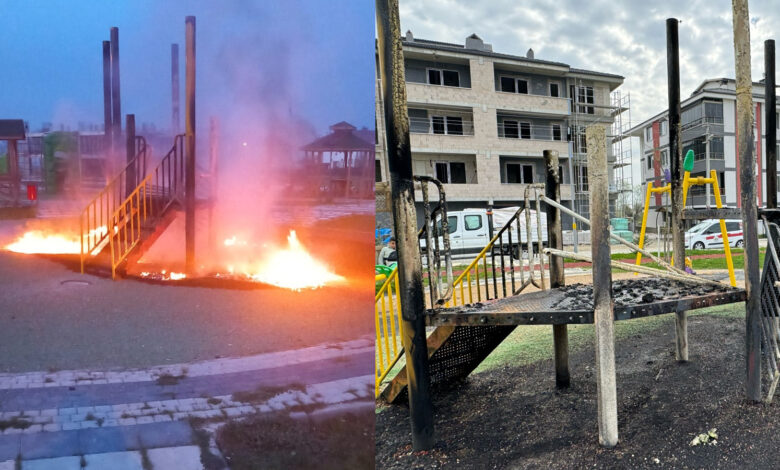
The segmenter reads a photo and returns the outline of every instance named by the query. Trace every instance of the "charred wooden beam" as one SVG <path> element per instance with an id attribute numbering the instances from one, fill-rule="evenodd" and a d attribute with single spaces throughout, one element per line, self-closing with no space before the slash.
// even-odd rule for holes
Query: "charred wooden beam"
<path id="1" fill-rule="evenodd" d="M 195 98 L 196 48 L 195 37 L 196 21 L 194 16 L 187 16 L 185 22 L 186 50 L 186 81 L 185 88 L 186 98 L 185 107 L 186 132 L 185 143 L 186 148 L 185 165 L 185 248 L 186 253 L 185 265 L 187 273 L 193 273 L 195 264 L 195 202 L 196 152 L 196 123 Z"/>

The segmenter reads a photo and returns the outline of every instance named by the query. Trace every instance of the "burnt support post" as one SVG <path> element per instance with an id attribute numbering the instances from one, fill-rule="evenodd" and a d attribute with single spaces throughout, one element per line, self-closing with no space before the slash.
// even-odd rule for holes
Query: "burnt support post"
<path id="1" fill-rule="evenodd" d="M 758 251 L 756 181 L 754 173 L 753 148 L 753 127 L 754 121 L 752 93 L 749 20 L 747 0 L 732 0 L 736 79 L 736 115 L 739 176 L 741 196 L 745 259 L 746 319 L 746 393 L 749 400 L 761 401 L 761 333 L 760 284 Z"/>
<path id="2" fill-rule="evenodd" d="M 104 111 L 104 154 L 107 160 L 113 164 L 112 134 L 113 130 L 112 120 L 111 83 L 111 45 L 110 41 L 102 41 L 102 47 L 103 69 L 103 89 Z M 113 168 L 109 173 L 114 173 Z"/>
<path id="3" fill-rule="evenodd" d="M 773 209 L 777 208 L 777 149 L 776 145 L 777 139 L 776 92 L 775 65 L 775 41 L 771 39 L 764 41 L 765 86 L 765 100 L 766 144 L 766 202 L 767 208 Z"/>
<path id="4" fill-rule="evenodd" d="M 599 441 L 602 446 L 613 448 L 618 442 L 616 378 L 614 347 L 614 304 L 612 290 L 609 225 L 609 207 L 606 128 L 602 125 L 586 127 L 586 135 L 590 200 L 591 234 L 592 238 L 594 315 L 595 336 Z"/>
<path id="5" fill-rule="evenodd" d="M 112 157 L 114 161 L 120 168 L 125 166 L 118 161 L 120 150 L 122 146 L 121 140 L 122 128 L 122 122 L 120 88 L 119 44 L 118 28 L 113 26 L 110 30 L 111 79 L 112 122 L 112 148 L 113 152 Z"/>
<path id="6" fill-rule="evenodd" d="M 196 147 L 195 80 L 196 64 L 195 35 L 196 21 L 194 16 L 187 16 L 185 21 L 186 47 L 186 76 L 185 91 L 186 97 L 185 108 L 186 131 L 185 176 L 185 248 L 186 252 L 185 263 L 187 273 L 193 273 L 195 261 L 195 207 Z"/>
<path id="7" fill-rule="evenodd" d="M 680 120 L 681 111 L 680 96 L 679 48 L 678 33 L 678 20 L 670 17 L 666 22 L 668 95 L 669 113 L 669 149 L 671 173 L 671 220 L 673 259 L 673 265 L 683 270 L 685 266 L 685 250 L 683 218 L 683 185 Z M 687 311 L 677 311 L 675 319 L 676 343 L 676 357 L 678 361 L 688 361 Z"/>
<path id="8" fill-rule="evenodd" d="M 398 4 L 398 0 L 376 0 L 379 72 L 384 103 L 388 163 L 390 178 L 392 209 L 397 243 L 399 280 L 398 285 L 403 326 L 402 344 L 405 352 L 413 449 L 416 451 L 430 449 L 434 442 L 433 412 L 431 399 L 428 354 L 425 326 L 421 260 L 418 248 L 416 215 L 414 203 L 414 189 L 408 115 L 406 103 L 406 89 Z"/>
<path id="9" fill-rule="evenodd" d="M 172 89 L 172 126 L 171 128 L 174 138 L 179 134 L 180 114 L 180 89 L 179 66 L 179 49 L 178 44 L 171 44 L 171 67 Z"/>
<path id="10" fill-rule="evenodd" d="M 18 205 L 20 194 L 21 174 L 19 166 L 18 149 L 18 139 L 7 140 L 7 152 L 8 172 L 11 182 L 12 180 L 11 191 L 11 195 L 14 205 Z"/>
<path id="11" fill-rule="evenodd" d="M 570 376 L 568 360 L 568 333 L 566 324 L 553 325 L 554 353 L 556 380 L 556 388 L 567 388 L 570 384 Z M 546 169 L 545 196 L 556 202 L 561 203 L 560 191 L 561 177 L 559 173 L 559 155 L 557 151 L 551 150 L 546 150 L 543 152 Z M 563 250 L 563 240 L 560 210 L 551 205 L 547 204 L 546 209 L 548 237 L 548 246 L 555 249 Z M 549 271 L 551 288 L 561 287 L 565 285 L 563 257 L 552 255 L 550 259 L 550 266 Z"/>
<path id="12" fill-rule="evenodd" d="M 135 118 L 134 114 L 128 114 L 126 117 L 126 123 L 125 127 L 126 131 L 126 156 L 128 162 L 132 160 L 136 153 L 135 136 Z M 129 197 L 136 187 L 137 186 L 136 175 L 136 164 L 126 166 L 126 185 L 125 197 Z"/>

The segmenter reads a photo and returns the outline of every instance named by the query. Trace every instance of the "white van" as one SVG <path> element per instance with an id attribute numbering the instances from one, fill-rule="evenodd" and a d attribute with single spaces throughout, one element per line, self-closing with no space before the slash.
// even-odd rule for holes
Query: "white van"
<path id="1" fill-rule="evenodd" d="M 709 219 L 699 223 L 690 229 L 685 234 L 685 245 L 686 249 L 698 249 L 723 248 L 723 239 L 719 219 Z M 725 220 L 729 244 L 732 247 L 742 247 L 744 243 L 742 225 L 742 221 L 737 219 Z"/>
<path id="2" fill-rule="evenodd" d="M 461 211 L 448 211 L 448 225 L 451 250 L 452 254 L 479 253 L 490 240 L 488 220 L 486 209 L 468 208 Z M 493 210 L 494 236 L 517 210 L 518 206 Z M 533 209 L 531 212 L 532 242 L 538 242 L 536 213 Z M 527 235 L 525 215 L 521 214 L 520 220 L 521 230 L 521 242 L 524 246 L 527 242 Z M 546 213 L 542 212 L 541 216 L 542 224 L 542 243 L 547 244 L 547 236 Z M 517 247 L 518 243 L 517 230 L 517 222 L 513 221 L 511 228 L 513 246 Z M 506 245 L 509 240 L 508 235 L 504 235 L 503 240 Z M 424 238 L 420 244 L 424 248 L 426 243 Z M 439 236 L 439 246 L 442 247 L 442 238 Z"/>

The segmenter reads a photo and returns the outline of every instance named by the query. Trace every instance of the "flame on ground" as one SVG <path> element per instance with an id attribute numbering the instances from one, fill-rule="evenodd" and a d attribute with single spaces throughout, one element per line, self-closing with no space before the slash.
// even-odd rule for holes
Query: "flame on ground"
<path id="1" fill-rule="evenodd" d="M 290 289 L 297 290 L 322 287 L 326 284 L 337 282 L 345 278 L 332 272 L 321 262 L 312 257 L 300 243 L 294 230 L 291 230 L 287 238 L 289 247 L 275 251 L 255 269 L 251 269 L 246 273 L 252 280 Z"/>
<path id="2" fill-rule="evenodd" d="M 79 254 L 81 251 L 81 241 L 77 233 L 59 232 L 54 232 L 42 230 L 31 230 L 26 232 L 14 242 L 5 246 L 6 250 L 19 253 L 30 254 Z M 85 236 L 85 249 L 86 247 L 86 240 L 93 239 L 100 239 L 108 233 L 108 227 L 104 225 L 89 231 Z M 90 254 L 95 255 L 102 245 L 100 245 Z M 114 226 L 114 232 L 117 233 L 118 228 Z"/>

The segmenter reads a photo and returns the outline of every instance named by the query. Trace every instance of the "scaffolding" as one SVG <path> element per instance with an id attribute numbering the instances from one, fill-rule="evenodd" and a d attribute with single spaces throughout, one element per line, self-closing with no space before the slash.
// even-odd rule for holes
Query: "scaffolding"
<path id="1" fill-rule="evenodd" d="M 574 205 L 573 209 L 589 219 L 589 191 L 587 168 L 587 149 L 585 143 L 585 129 L 594 124 L 602 124 L 607 126 L 607 137 L 609 141 L 607 158 L 610 169 L 609 192 L 609 205 L 610 217 L 621 217 L 629 219 L 629 229 L 633 231 L 633 198 L 632 157 L 631 142 L 628 132 L 631 127 L 630 108 L 630 94 L 623 94 L 618 90 L 611 93 L 608 105 L 595 104 L 592 92 L 580 80 L 570 85 L 570 94 L 572 98 L 571 115 L 569 122 L 569 139 L 572 144 L 571 151 L 570 169 Z"/>

